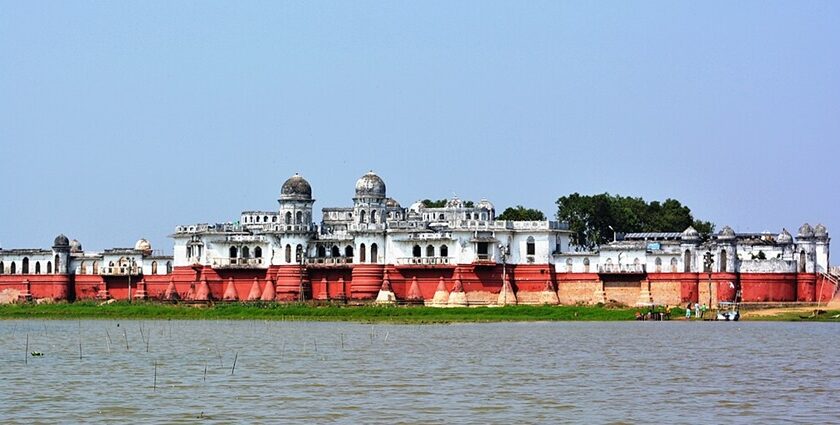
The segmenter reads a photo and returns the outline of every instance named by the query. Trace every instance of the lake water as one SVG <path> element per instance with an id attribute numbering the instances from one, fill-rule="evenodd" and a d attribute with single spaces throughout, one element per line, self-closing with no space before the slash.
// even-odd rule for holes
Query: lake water
<path id="1" fill-rule="evenodd" d="M 584 323 L 520 323 L 421 325 L 239 321 L 0 321 L 0 423 L 287 423 L 291 422 L 330 423 L 630 423 L 651 422 L 700 423 L 827 423 L 840 421 L 840 328 L 837 324 L 636 322 Z M 42 357 L 25 356 L 27 335 L 30 351 L 44 352 Z"/>

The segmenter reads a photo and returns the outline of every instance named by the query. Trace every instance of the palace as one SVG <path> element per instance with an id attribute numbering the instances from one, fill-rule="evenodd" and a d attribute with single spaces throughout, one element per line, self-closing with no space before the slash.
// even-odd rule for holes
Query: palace
<path id="1" fill-rule="evenodd" d="M 603 303 L 639 305 L 729 301 L 758 302 L 826 302 L 836 294 L 839 282 L 829 267 L 829 237 L 825 226 L 802 224 L 795 239 L 789 232 L 749 234 L 737 233 L 727 226 L 706 241 L 691 227 L 679 233 L 641 233 L 621 235 L 613 242 L 584 253 L 572 244 L 567 224 L 553 221 L 497 221 L 495 206 L 484 198 L 476 203 L 453 198 L 439 209 L 416 202 L 406 208 L 387 196 L 385 181 L 370 171 L 356 181 L 352 206 L 323 208 L 320 225 L 314 222 L 312 187 L 302 176 L 296 174 L 282 184 L 276 211 L 243 211 L 236 222 L 180 225 L 175 228 L 173 256 L 159 255 L 144 238 L 132 248 L 115 248 L 97 252 L 84 251 L 78 241 L 59 235 L 50 249 L 0 249 L 0 302 L 36 299 L 70 300 L 119 298 L 203 301 L 298 301 L 311 300 L 348 302 L 421 303 L 437 306 Z"/>

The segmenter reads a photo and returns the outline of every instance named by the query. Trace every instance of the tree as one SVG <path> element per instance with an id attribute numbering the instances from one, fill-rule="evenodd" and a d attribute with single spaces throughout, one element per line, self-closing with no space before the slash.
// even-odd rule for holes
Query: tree
<path id="1" fill-rule="evenodd" d="M 542 221 L 546 219 L 542 211 L 536 209 L 526 208 L 520 204 L 515 207 L 507 207 L 496 219 L 500 220 L 523 221 Z"/>
<path id="2" fill-rule="evenodd" d="M 421 201 L 423 205 L 427 208 L 441 208 L 446 206 L 447 201 L 446 199 L 442 199 L 434 201 L 433 201 L 429 199 L 423 199 L 425 200 Z"/>
<path id="3" fill-rule="evenodd" d="M 557 219 L 568 223 L 572 233 L 572 243 L 584 249 L 591 249 L 612 240 L 614 232 L 681 232 L 690 226 L 694 228 L 706 239 L 714 230 L 714 224 L 707 221 L 696 220 L 688 207 L 673 199 L 667 199 L 663 202 L 655 201 L 648 203 L 641 197 L 628 197 L 606 193 L 588 196 L 575 193 L 557 199 L 558 210 L 556 215 Z"/>

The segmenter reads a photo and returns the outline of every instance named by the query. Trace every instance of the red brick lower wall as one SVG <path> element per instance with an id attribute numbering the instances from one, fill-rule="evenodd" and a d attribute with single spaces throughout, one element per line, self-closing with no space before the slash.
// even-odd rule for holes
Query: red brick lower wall
<path id="1" fill-rule="evenodd" d="M 238 299 L 245 300 L 255 285 L 262 291 L 269 280 L 276 286 L 276 299 L 283 301 L 297 300 L 302 285 L 305 299 L 340 299 L 371 300 L 375 298 L 386 275 L 398 300 L 405 300 L 414 280 L 424 300 L 431 300 L 442 279 L 446 291 L 452 291 L 458 278 L 469 299 L 482 303 L 494 303 L 502 287 L 503 275 L 507 276 L 515 293 L 524 301 L 541 299 L 537 294 L 552 286 L 561 304 L 593 303 L 599 301 L 597 295 L 603 290 L 606 300 L 632 305 L 640 301 L 648 284 L 653 303 L 678 305 L 690 302 L 707 302 L 709 296 L 720 301 L 734 300 L 736 290 L 741 289 L 743 302 L 809 302 L 829 300 L 837 290 L 833 281 L 816 274 L 778 273 L 756 273 L 744 274 L 722 273 L 650 273 L 643 275 L 626 276 L 591 273 L 555 273 L 550 265 L 509 265 L 504 268 L 500 265 L 406 266 L 361 264 L 330 267 L 271 266 L 267 269 L 238 270 L 203 267 L 176 267 L 169 275 L 136 276 L 131 278 L 132 296 L 144 291 L 151 299 L 162 299 L 171 281 L 180 297 L 184 298 L 205 280 L 212 299 L 221 300 L 231 283 Z M 106 290 L 110 298 L 128 299 L 129 278 L 124 276 L 74 275 L 0 275 L 0 300 L 8 301 L 27 291 L 25 281 L 29 281 L 28 290 L 35 299 L 77 300 L 94 299 Z"/>

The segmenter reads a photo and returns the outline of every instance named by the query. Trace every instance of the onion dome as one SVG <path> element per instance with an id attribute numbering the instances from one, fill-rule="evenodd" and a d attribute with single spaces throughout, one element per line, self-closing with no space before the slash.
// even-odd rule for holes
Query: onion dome
<path id="1" fill-rule="evenodd" d="M 693 226 L 689 226 L 681 235 L 681 239 L 690 241 L 699 240 L 700 236 L 696 229 L 693 228 Z"/>
<path id="2" fill-rule="evenodd" d="M 828 236 L 826 227 L 825 226 L 821 224 L 817 224 L 814 228 L 814 233 L 815 237 L 823 239 L 827 237 Z"/>
<path id="3" fill-rule="evenodd" d="M 809 238 L 814 236 L 814 231 L 811 226 L 807 223 L 805 223 L 799 228 L 798 233 L 798 237 L 801 238 Z"/>
<path id="4" fill-rule="evenodd" d="M 281 188 L 280 200 L 297 200 L 308 201 L 312 199 L 312 190 L 309 182 L 297 173 L 284 182 Z"/>
<path id="5" fill-rule="evenodd" d="M 399 203 L 399 202 L 392 198 L 387 198 L 385 202 L 386 207 L 391 208 L 399 208 L 401 207 Z"/>
<path id="6" fill-rule="evenodd" d="M 723 240 L 730 240 L 735 238 L 736 236 L 734 231 L 731 227 L 727 226 L 724 226 L 724 227 L 720 232 L 718 235 L 718 239 Z"/>
<path id="7" fill-rule="evenodd" d="M 785 229 L 783 228 L 780 234 L 777 236 L 776 241 L 779 244 L 785 245 L 793 243 L 793 239 L 791 234 Z"/>
<path id="8" fill-rule="evenodd" d="M 448 208 L 463 208 L 464 204 L 462 200 L 457 197 L 453 197 L 453 198 L 447 201 L 446 206 Z"/>
<path id="9" fill-rule="evenodd" d="M 482 198 L 477 204 L 476 206 L 478 209 L 491 210 L 495 210 L 494 206 L 491 202 L 486 199 Z"/>
<path id="10" fill-rule="evenodd" d="M 74 239 L 69 242 L 70 252 L 73 253 L 77 253 L 82 252 L 82 246 L 78 240 Z"/>
<path id="11" fill-rule="evenodd" d="M 386 186 L 383 180 L 372 171 L 370 171 L 357 180 L 355 187 L 356 198 L 386 198 Z"/>
<path id="12" fill-rule="evenodd" d="M 136 243 L 134 249 L 138 251 L 150 251 L 152 250 L 151 245 L 148 240 L 144 239 L 139 239 Z"/>
<path id="13" fill-rule="evenodd" d="M 69 239 L 63 234 L 59 234 L 54 240 L 54 247 L 59 248 L 69 248 Z"/>

